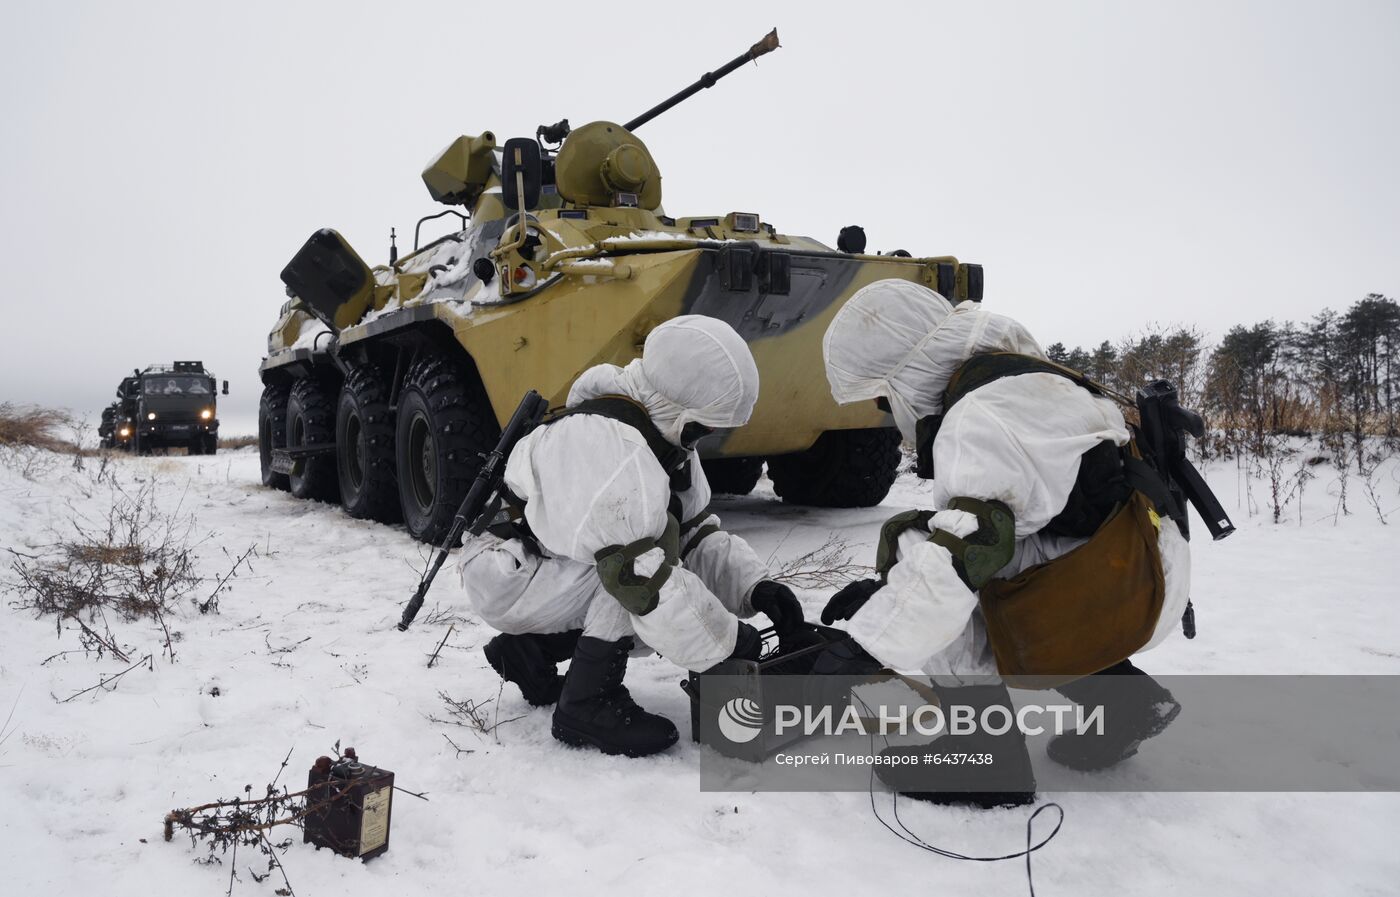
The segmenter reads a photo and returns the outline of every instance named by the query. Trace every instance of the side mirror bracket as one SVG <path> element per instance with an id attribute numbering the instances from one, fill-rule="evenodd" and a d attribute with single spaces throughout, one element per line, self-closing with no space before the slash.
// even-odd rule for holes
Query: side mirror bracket
<path id="1" fill-rule="evenodd" d="M 503 148 L 501 181 L 502 185 L 502 202 L 508 210 L 532 210 L 538 206 L 543 180 L 542 162 L 539 144 L 534 140 L 527 138 L 513 138 L 506 141 Z"/>

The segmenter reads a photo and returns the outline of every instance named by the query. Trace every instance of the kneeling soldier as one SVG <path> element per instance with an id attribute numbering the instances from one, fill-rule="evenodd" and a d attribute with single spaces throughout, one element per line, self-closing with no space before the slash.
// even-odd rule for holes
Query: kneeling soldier
<path id="1" fill-rule="evenodd" d="M 968 302 L 955 307 L 937 293 L 905 281 L 883 280 L 862 289 L 836 314 L 824 338 L 824 355 L 833 396 L 841 404 L 873 399 L 889 412 L 907 441 L 917 446 L 919 475 L 931 480 L 929 511 L 907 512 L 889 521 L 882 530 L 878 579 L 853 583 L 834 596 L 821 616 L 824 623 L 845 618 L 854 641 L 884 666 L 932 675 L 941 688 L 941 701 L 973 707 L 979 719 L 988 707 L 1012 708 L 1001 675 L 1054 675 L 1062 692 L 1080 703 L 1105 698 L 1108 735 L 1098 740 L 1066 733 L 1053 740 L 1049 753 L 1057 762 L 1083 769 L 1107 767 L 1133 753 L 1140 741 L 1161 731 L 1180 709 L 1169 693 L 1146 676 L 1116 682 L 1135 686 L 1128 700 L 1099 673 L 1139 673 L 1126 658 L 1157 644 L 1173 631 L 1188 603 L 1189 565 L 1184 509 L 1166 484 L 1139 455 L 1121 411 L 1082 375 L 1050 363 L 1024 326 Z M 938 766 L 909 776 L 882 770 L 882 777 L 899 790 L 936 802 L 988 806 L 1030 802 L 1036 785 L 1022 735 L 1014 727 L 1005 735 L 972 734 L 939 741 L 939 748 L 995 756 L 991 766 Z M 845 669 L 863 672 L 858 649 Z"/>
<path id="2" fill-rule="evenodd" d="M 660 325 L 647 336 L 642 357 L 623 367 L 600 365 L 585 371 L 572 388 L 564 411 L 523 439 L 511 453 L 504 478 L 519 518 L 463 545 L 458 566 L 462 584 L 480 617 L 502 633 L 484 649 L 492 667 L 536 705 L 555 703 L 552 734 L 566 744 L 595 746 L 606 753 L 640 757 L 666 749 L 678 739 L 671 721 L 640 709 L 622 683 L 634 636 L 685 670 L 704 670 L 732 656 L 756 660 L 762 644 L 755 628 L 737 619 L 762 611 L 782 631 L 802 623 L 801 606 L 789 588 L 767 580 L 767 569 L 744 540 L 723 531 L 708 510 L 711 495 L 694 444 L 714 431 L 747 423 L 758 394 L 758 372 L 747 346 L 728 324 L 702 316 L 683 316 Z M 571 659 L 566 677 L 558 676 L 557 663 Z"/>

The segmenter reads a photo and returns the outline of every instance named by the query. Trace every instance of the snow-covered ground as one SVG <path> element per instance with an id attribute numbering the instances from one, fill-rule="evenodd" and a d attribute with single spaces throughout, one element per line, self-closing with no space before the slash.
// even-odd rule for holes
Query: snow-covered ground
<path id="1" fill-rule="evenodd" d="M 396 794 L 390 852 L 364 865 L 297 842 L 282 858 L 297 895 L 574 893 L 701 894 L 1024 894 L 1024 865 L 956 862 L 900 844 L 873 819 L 866 794 L 700 793 L 697 748 L 687 740 L 656 759 L 628 760 L 562 748 L 549 734 L 549 710 L 529 708 L 512 687 L 501 694 L 494 738 L 427 720 L 446 712 L 438 692 L 482 702 L 496 698 L 499 681 L 478 650 L 493 633 L 470 617 L 450 575 L 441 577 L 418 624 L 405 634 L 393 628 L 427 552 L 398 528 L 351 520 L 337 509 L 259 487 L 257 454 L 246 449 L 213 457 L 116 458 L 113 477 L 128 492 L 151 480 L 163 513 L 194 516 L 201 575 L 216 578 L 252 545 L 258 552 L 220 597 L 218 614 L 201 615 L 188 603 L 175 616 L 177 662 L 161 660 L 161 632 L 145 624 L 113 624 L 134 657 L 152 653 L 155 669 L 131 671 L 114 687 L 58 703 L 126 665 L 58 652 L 78 647 L 74 635 L 5 602 L 0 622 L 0 887 L 6 895 L 215 895 L 227 888 L 228 866 L 199 865 L 187 837 L 163 843 L 160 823 L 168 810 L 264 789 L 291 748 L 287 780 L 294 784 L 338 739 L 430 801 Z M 1395 894 L 1400 886 L 1400 794 L 1084 794 L 1042 794 L 1065 808 L 1064 830 L 1034 861 L 1041 895 L 1196 894 Z M 1193 590 L 1201 635 L 1193 642 L 1175 638 L 1140 660 L 1153 673 L 1400 673 L 1400 511 L 1384 526 L 1354 486 L 1352 516 L 1333 521 L 1335 473 L 1326 469 L 1280 526 L 1238 510 L 1236 470 L 1222 466 L 1210 476 L 1241 530 L 1225 543 L 1196 542 Z M 23 477 L 18 464 L 0 464 L 0 547 L 31 553 L 73 536 L 71 520 L 105 523 L 114 487 L 61 461 Z M 903 479 L 881 508 L 832 512 L 784 506 L 764 481 L 753 496 L 718 503 L 727 525 L 780 562 L 819 546 L 838 529 L 867 561 L 877 523 L 896 510 L 920 504 L 918 481 Z M 1024 847 L 1026 811 L 972 812 L 901 803 L 903 821 L 938 846 L 973 854 L 1011 853 Z M 680 670 L 655 657 L 634 661 L 627 680 L 643 707 L 667 714 L 688 731 Z M 271 894 L 281 881 L 253 882 L 266 861 L 244 850 L 234 894 Z M 456 624 L 437 665 L 425 662 L 449 628 L 435 604 Z M 1381 486 L 1385 507 L 1400 505 L 1392 469 Z M 827 596 L 803 595 L 813 616 Z M 1151 745 L 1131 762 L 1152 763 Z"/>

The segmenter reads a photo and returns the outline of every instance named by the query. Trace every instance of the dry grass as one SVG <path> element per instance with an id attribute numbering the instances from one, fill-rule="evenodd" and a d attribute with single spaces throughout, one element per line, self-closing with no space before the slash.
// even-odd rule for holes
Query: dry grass
<path id="1" fill-rule="evenodd" d="M 79 564 L 100 565 L 118 565 L 130 567 L 139 567 L 145 560 L 145 547 L 139 544 L 125 544 L 119 545 L 105 544 L 68 543 L 63 546 L 70 560 Z"/>
<path id="2" fill-rule="evenodd" d="M 218 445 L 220 449 L 236 449 L 258 445 L 258 435 L 239 435 L 241 436 L 221 437 L 218 441 Z"/>
<path id="3" fill-rule="evenodd" d="M 0 404 L 0 446 L 32 447 L 56 451 L 71 451 L 74 444 L 58 435 L 58 431 L 73 427 L 73 417 L 63 411 L 31 405 L 24 405 L 5 402 Z"/>

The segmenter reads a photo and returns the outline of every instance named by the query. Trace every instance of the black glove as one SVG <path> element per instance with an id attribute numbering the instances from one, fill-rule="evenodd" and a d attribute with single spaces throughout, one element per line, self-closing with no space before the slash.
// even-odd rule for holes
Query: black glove
<path id="1" fill-rule="evenodd" d="M 780 635 L 794 630 L 804 622 L 803 613 L 800 603 L 792 591 L 786 586 L 777 582 L 764 580 L 755 585 L 751 595 L 751 604 L 755 610 L 762 613 L 769 618 Z"/>
<path id="2" fill-rule="evenodd" d="M 837 620 L 848 620 L 867 602 L 870 597 L 885 584 L 876 578 L 851 582 L 833 595 L 822 612 L 820 619 L 824 625 L 830 625 Z"/>
<path id="3" fill-rule="evenodd" d="M 763 639 L 754 627 L 742 621 L 738 621 L 734 648 L 728 657 L 701 673 L 701 675 L 713 674 L 738 675 L 743 673 L 743 669 L 725 668 L 731 661 L 757 661 L 761 659 L 764 647 Z"/>
<path id="4" fill-rule="evenodd" d="M 764 644 L 762 638 L 754 627 L 739 620 L 736 635 L 735 647 L 726 660 L 739 660 L 758 661 L 761 656 Z"/>

